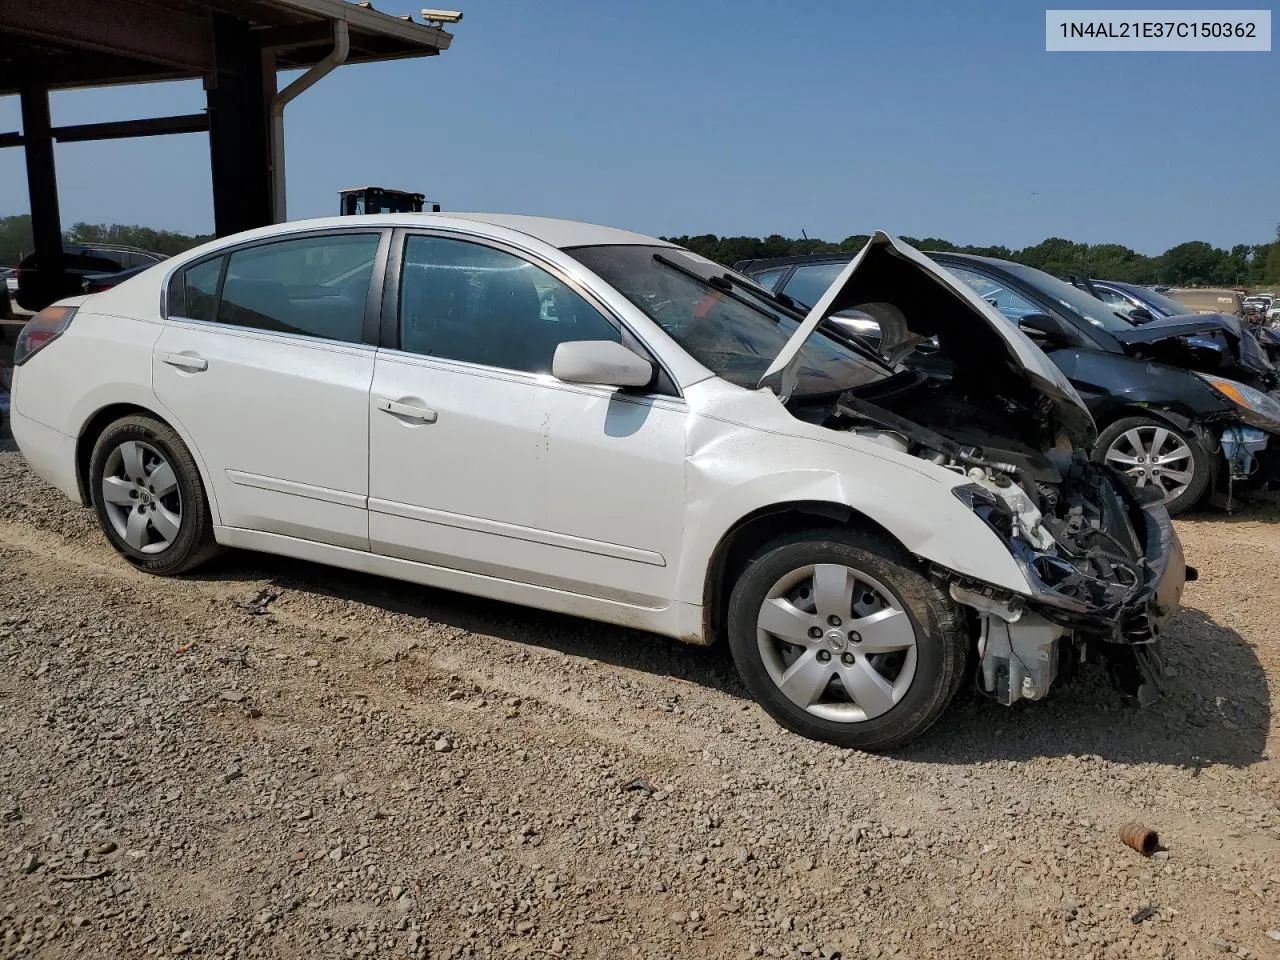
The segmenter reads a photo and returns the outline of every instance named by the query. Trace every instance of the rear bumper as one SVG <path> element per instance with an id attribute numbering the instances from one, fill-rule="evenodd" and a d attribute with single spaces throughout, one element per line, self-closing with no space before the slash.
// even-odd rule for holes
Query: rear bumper
<path id="1" fill-rule="evenodd" d="M 76 476 L 76 454 L 77 440 L 23 415 L 13 403 L 10 413 L 11 419 L 10 428 L 14 439 L 32 471 L 43 480 L 51 484 L 73 500 L 82 503 Z"/>

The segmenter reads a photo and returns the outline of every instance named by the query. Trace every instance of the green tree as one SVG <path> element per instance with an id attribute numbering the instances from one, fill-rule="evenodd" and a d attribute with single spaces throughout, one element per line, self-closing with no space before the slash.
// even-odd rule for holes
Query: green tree
<path id="1" fill-rule="evenodd" d="M 1280 237 L 1276 242 L 1271 243 L 1267 252 L 1263 274 L 1263 282 L 1267 284 L 1280 284 Z"/>
<path id="2" fill-rule="evenodd" d="M 99 224 L 77 223 L 70 229 L 64 232 L 64 239 L 72 241 L 104 243 L 135 247 L 168 255 L 180 253 L 210 239 L 208 235 L 194 236 L 146 227 L 117 224 Z"/>
<path id="3" fill-rule="evenodd" d="M 1163 282 L 1179 285 L 1212 285 L 1235 282 L 1229 278 L 1228 254 L 1203 241 L 1193 241 L 1178 245 L 1168 250 L 1159 258 Z"/>
<path id="4" fill-rule="evenodd" d="M 33 245 L 30 215 L 23 215 L 0 217 L 0 267 L 14 265 L 27 253 L 31 251 Z"/>
<path id="5" fill-rule="evenodd" d="M 1230 276 L 1229 283 L 1242 284 L 1250 281 L 1250 261 L 1253 251 L 1253 246 L 1246 244 L 1235 244 L 1227 255 L 1226 271 Z"/>

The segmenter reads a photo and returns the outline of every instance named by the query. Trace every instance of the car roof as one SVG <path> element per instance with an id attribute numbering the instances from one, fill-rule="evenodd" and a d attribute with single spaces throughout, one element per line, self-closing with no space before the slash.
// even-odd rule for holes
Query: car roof
<path id="1" fill-rule="evenodd" d="M 734 269 L 755 271 L 801 264 L 830 262 L 845 263 L 850 261 L 856 256 L 857 252 L 836 252 L 794 255 L 782 257 L 750 259 L 738 261 Z"/>
<path id="2" fill-rule="evenodd" d="M 1090 283 L 1107 285 L 1122 290 L 1132 292 L 1155 292 L 1150 288 L 1143 285 L 1129 282 L 1094 278 L 1089 278 Z"/>
<path id="3" fill-rule="evenodd" d="M 94 242 L 90 241 L 73 241 L 64 241 L 63 246 L 64 252 L 70 249 L 96 250 L 108 252 L 121 252 L 138 253 L 152 256 L 163 257 L 163 255 L 155 252 L 133 246 Z"/>
<path id="4" fill-rule="evenodd" d="M 1026 266 L 1013 261 L 973 254 L 948 251 L 930 251 L 926 254 L 933 258 L 950 258 L 960 260 L 987 264 L 995 267 L 1016 266 Z"/>
<path id="5" fill-rule="evenodd" d="M 622 245 L 638 245 L 672 247 L 676 245 L 657 238 L 617 228 L 571 220 L 511 214 L 467 212 L 429 213 L 424 212 L 357 215 L 295 221 L 251 231 L 236 239 L 263 239 L 296 231 L 342 227 L 374 226 L 379 227 L 433 227 L 444 228 L 465 226 L 466 222 L 485 224 L 521 233 L 561 249 L 579 246 Z M 231 238 L 223 238 L 215 243 L 220 244 Z"/>

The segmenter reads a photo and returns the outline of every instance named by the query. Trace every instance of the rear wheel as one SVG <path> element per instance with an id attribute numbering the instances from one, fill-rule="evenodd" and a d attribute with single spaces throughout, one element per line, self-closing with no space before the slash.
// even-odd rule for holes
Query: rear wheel
<path id="1" fill-rule="evenodd" d="M 1194 435 L 1177 429 L 1165 422 L 1148 417 L 1130 417 L 1115 422 L 1102 431 L 1094 447 L 1094 459 L 1123 473 L 1138 487 L 1152 486 L 1160 490 L 1165 504 L 1171 514 L 1188 509 L 1200 500 L 1209 485 L 1213 469 L 1213 458 Z"/>
<path id="2" fill-rule="evenodd" d="M 140 569 L 158 575 L 176 575 L 193 569 L 216 552 L 208 503 L 197 469 L 189 450 L 171 427 L 153 417 L 129 416 L 110 424 L 97 440 L 90 459 L 90 490 L 99 521 L 111 545 Z"/>
<path id="3" fill-rule="evenodd" d="M 909 566 L 908 558 L 892 545 L 843 529 L 791 535 L 764 545 L 750 561 L 732 590 L 728 619 L 729 644 L 740 675 L 751 694 L 778 723 L 802 735 L 846 747 L 877 751 L 898 746 L 919 735 L 938 719 L 957 691 L 964 670 L 966 640 L 955 604 Z"/>

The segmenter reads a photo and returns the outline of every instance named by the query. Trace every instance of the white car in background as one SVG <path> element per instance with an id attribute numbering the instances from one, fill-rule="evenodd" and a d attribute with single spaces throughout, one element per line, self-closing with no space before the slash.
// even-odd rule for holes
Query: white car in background
<path id="1" fill-rule="evenodd" d="M 1100 655 L 1123 690 L 1144 701 L 1159 685 L 1158 632 L 1177 606 L 1188 569 L 1166 511 L 1084 456 L 1094 425 L 1074 389 L 1030 340 L 967 287 L 911 248 L 879 233 L 806 316 L 746 278 L 664 241 L 602 226 L 517 216 L 404 214 L 289 223 L 227 238 L 178 256 L 101 294 L 62 301 L 31 320 L 18 341 L 12 433 L 35 472 L 96 513 L 111 545 L 140 569 L 165 576 L 191 570 L 221 545 L 266 551 L 630 626 L 703 645 L 724 636 L 747 688 L 780 723 L 807 736 L 870 750 L 901 745 L 934 724 L 963 682 L 971 654 L 981 687 L 1001 703 L 1045 697 L 1060 669 Z M 826 321 L 836 312 L 863 308 L 880 321 L 882 356 Z M 940 378 L 897 364 L 915 342 L 937 337 L 931 361 L 951 364 Z"/>

